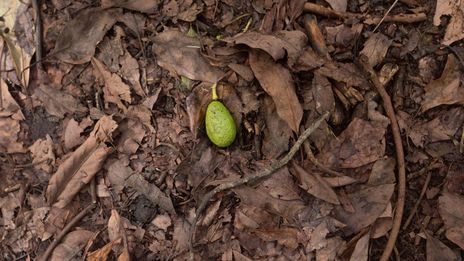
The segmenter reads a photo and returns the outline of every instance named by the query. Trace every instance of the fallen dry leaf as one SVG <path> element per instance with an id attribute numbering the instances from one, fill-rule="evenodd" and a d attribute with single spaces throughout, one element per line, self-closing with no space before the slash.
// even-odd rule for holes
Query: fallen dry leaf
<path id="1" fill-rule="evenodd" d="M 0 117 L 10 117 L 14 120 L 19 120 L 17 121 L 23 120 L 25 119 L 20 107 L 12 96 L 10 92 L 9 91 L 8 86 L 4 80 L 0 79 Z"/>
<path id="2" fill-rule="evenodd" d="M 347 6 L 347 0 L 326 0 L 326 1 L 332 8 L 333 9 L 340 12 L 346 12 Z"/>
<path id="3" fill-rule="evenodd" d="M 143 194 L 153 203 L 158 205 L 165 210 L 172 214 L 176 214 L 170 197 L 165 195 L 156 185 L 150 183 L 143 178 L 141 174 L 133 173 L 132 169 L 128 166 L 124 166 L 120 161 L 114 161 L 108 166 L 109 178 L 110 182 L 114 185 L 121 186 L 127 185 L 137 190 L 138 192 Z"/>
<path id="4" fill-rule="evenodd" d="M 93 122 L 90 118 L 86 118 L 84 119 L 79 123 L 72 118 L 68 121 L 63 136 L 64 141 L 64 145 L 67 150 L 70 150 L 84 142 L 84 138 L 81 135 L 82 132 L 93 124 Z"/>
<path id="5" fill-rule="evenodd" d="M 105 82 L 103 90 L 104 96 L 105 101 L 116 104 L 121 110 L 126 110 L 126 106 L 121 101 L 125 101 L 131 103 L 132 99 L 131 98 L 131 94 L 129 86 L 125 83 L 122 80 L 117 74 L 110 72 L 104 64 L 95 58 L 91 58 L 91 61 L 94 68 L 101 76 Z"/>
<path id="6" fill-rule="evenodd" d="M 463 196 L 445 191 L 442 196 L 439 197 L 439 211 L 440 215 L 443 219 L 446 230 L 446 237 L 451 241 L 456 244 L 464 250 L 464 198 Z"/>
<path id="7" fill-rule="evenodd" d="M 24 148 L 22 143 L 18 141 L 18 135 L 21 129 L 19 121 L 24 120 L 24 116 L 19 106 L 9 92 L 7 84 L 2 80 L 0 78 L 0 137 L 2 137 L 0 140 L 0 152 L 12 153 L 25 152 L 25 148 Z"/>
<path id="8" fill-rule="evenodd" d="M 121 135 L 117 142 L 117 150 L 122 153 L 130 155 L 134 154 L 137 150 L 142 142 L 142 141 L 146 134 L 143 124 L 139 121 L 130 119 L 127 119 L 120 124 L 119 128 Z"/>
<path id="9" fill-rule="evenodd" d="M 122 225 L 120 216 L 116 209 L 112 209 L 110 218 L 108 220 L 108 233 L 110 241 L 115 241 L 119 239 L 124 238 L 123 237 L 125 233 L 123 225 Z"/>
<path id="10" fill-rule="evenodd" d="M 150 14 L 155 12 L 160 2 L 159 0 L 106 0 L 102 0 L 101 3 L 101 7 L 105 9 L 107 8 L 114 7 L 120 7 L 132 10 Z"/>
<path id="11" fill-rule="evenodd" d="M 367 261 L 369 257 L 369 241 L 370 237 L 369 233 L 366 233 L 365 235 L 360 238 L 357 242 L 354 250 L 350 258 L 350 261 Z"/>
<path id="12" fill-rule="evenodd" d="M 336 260 L 336 256 L 338 255 L 338 252 L 342 247 L 345 243 L 346 242 L 339 237 L 333 237 L 327 239 L 327 242 L 325 247 L 317 250 L 316 253 L 316 260 Z"/>
<path id="13" fill-rule="evenodd" d="M 347 225 L 344 231 L 347 234 L 351 234 L 359 232 L 362 229 L 370 225 L 383 213 L 387 206 L 394 191 L 395 184 L 384 184 L 382 185 L 365 187 L 355 192 L 348 195 L 350 198 L 355 211 L 354 213 L 347 212 L 340 206 L 336 206 L 334 213 L 336 219 Z"/>
<path id="14" fill-rule="evenodd" d="M 189 117 L 189 124 L 190 130 L 196 138 L 199 128 L 203 125 L 204 117 L 208 103 L 211 101 L 211 95 L 210 91 L 211 87 L 207 84 L 200 84 L 194 88 L 192 92 L 187 96 L 186 101 L 186 107 L 187 113 Z"/>
<path id="15" fill-rule="evenodd" d="M 292 76 L 288 70 L 281 65 L 274 62 L 271 56 L 262 51 L 256 50 L 251 50 L 249 58 L 251 67 L 262 88 L 272 97 L 276 107 L 278 115 L 287 123 L 294 132 L 298 132 L 301 120 L 303 116 L 303 110 L 301 105 L 295 92 L 295 88 Z"/>
<path id="16" fill-rule="evenodd" d="M 169 228 L 172 224 L 171 218 L 166 214 L 160 214 L 155 217 L 151 223 L 157 227 L 167 232 L 168 226 Z"/>
<path id="17" fill-rule="evenodd" d="M 62 119 L 66 114 L 71 115 L 75 113 L 85 113 L 89 110 L 82 105 L 79 101 L 71 95 L 63 91 L 47 85 L 43 84 L 36 88 L 34 92 L 33 97 L 41 101 L 45 108 L 48 113 Z"/>
<path id="18" fill-rule="evenodd" d="M 462 260 L 457 256 L 458 255 L 454 252 L 447 246 L 439 240 L 426 233 L 427 238 L 426 249 L 426 253 L 427 261 L 440 261 L 444 260 L 451 261 L 455 261 Z"/>
<path id="19" fill-rule="evenodd" d="M 287 167 L 283 167 L 278 170 L 272 175 L 268 178 L 266 180 L 262 181 L 258 188 L 263 190 L 269 193 L 272 197 L 285 200 L 301 200 L 301 197 L 299 195 L 299 187 L 295 184 L 294 180 Z"/>
<path id="20" fill-rule="evenodd" d="M 210 65 L 206 59 L 200 54 L 200 41 L 196 38 L 190 37 L 177 30 L 167 30 L 157 35 L 154 40 L 153 51 L 156 55 L 158 65 L 166 69 L 175 76 L 184 76 L 190 79 L 213 83 L 218 82 L 224 75 L 222 71 L 217 68 Z"/>
<path id="21" fill-rule="evenodd" d="M 315 197 L 326 201 L 339 206 L 340 202 L 337 195 L 334 191 L 318 173 L 312 173 L 308 172 L 304 169 L 293 162 L 292 167 L 293 171 L 291 172 L 297 177 L 300 182 L 300 187 L 310 194 Z"/>
<path id="22" fill-rule="evenodd" d="M 343 168 L 354 168 L 362 166 L 380 159 L 385 154 L 385 127 L 375 125 L 367 121 L 355 117 L 351 122 L 347 128 L 339 135 L 337 139 L 332 139 L 330 143 L 324 146 L 320 155 L 318 155 L 318 159 L 327 166 L 335 166 Z"/>
<path id="23" fill-rule="evenodd" d="M 126 51 L 123 56 L 119 57 L 119 62 L 121 66 L 121 70 L 120 71 L 123 78 L 127 81 L 128 81 L 131 86 L 134 90 L 136 94 L 142 97 L 146 97 L 146 94 L 140 82 L 140 76 L 139 65 L 136 59 L 131 56 L 129 52 Z"/>
<path id="24" fill-rule="evenodd" d="M 268 54 L 276 61 L 282 59 L 287 55 L 289 60 L 288 63 L 290 66 L 294 64 L 307 45 L 307 37 L 302 31 L 279 31 L 272 35 L 255 32 L 250 31 L 242 34 L 237 35 L 231 38 L 225 39 L 225 41 L 237 44 L 244 44 L 252 48 L 262 50 Z"/>
<path id="25" fill-rule="evenodd" d="M 435 14 L 433 20 L 433 25 L 437 26 L 441 25 L 441 16 L 450 16 L 450 19 L 446 29 L 446 31 L 441 43 L 445 45 L 450 45 L 455 42 L 464 38 L 464 16 L 463 12 L 464 8 L 464 4 L 462 1 L 454 0 L 437 0 Z"/>
<path id="26" fill-rule="evenodd" d="M 369 90 L 369 84 L 357 67 L 350 63 L 325 62 L 323 66 L 315 71 L 326 77 L 334 80 L 340 82 L 346 83 L 348 87 L 353 86 L 359 87 L 365 90 Z"/>
<path id="27" fill-rule="evenodd" d="M 395 172 L 396 161 L 394 158 L 388 157 L 386 158 L 380 159 L 376 161 L 372 167 L 371 173 L 368 180 L 367 184 L 372 186 L 384 184 L 390 184 L 395 183 L 396 179 L 395 178 Z"/>
<path id="28" fill-rule="evenodd" d="M 98 261 L 107 260 L 108 258 L 108 256 L 112 249 L 114 245 L 120 244 L 121 243 L 121 239 L 117 239 L 119 240 L 112 241 L 108 243 L 104 246 L 88 254 L 86 260 L 91 261 Z"/>
<path id="29" fill-rule="evenodd" d="M 86 246 L 88 240 L 92 238 L 94 234 L 94 232 L 86 230 L 75 230 L 70 232 L 64 237 L 62 241 L 54 250 L 50 258 L 50 261 L 74 260 L 81 260 L 77 254 Z"/>
<path id="30" fill-rule="evenodd" d="M 49 134 L 47 134 L 45 139 L 39 139 L 34 142 L 35 143 L 28 148 L 31 152 L 33 160 L 32 162 L 34 166 L 38 167 L 46 172 L 50 174 L 52 171 L 55 164 L 55 155 L 53 149 L 53 142 Z"/>
<path id="31" fill-rule="evenodd" d="M 381 33 L 375 33 L 368 38 L 364 45 L 363 51 L 361 49 L 360 55 L 366 56 L 370 65 L 374 67 L 383 61 L 392 42 L 387 36 Z"/>
<path id="32" fill-rule="evenodd" d="M 55 173 L 50 179 L 49 184 L 47 188 L 46 195 L 48 203 L 60 208 L 65 207 L 74 197 L 84 185 L 88 184 L 101 168 L 106 158 L 113 150 L 113 149 L 104 143 L 111 140 L 111 134 L 117 127 L 117 123 L 109 117 L 105 116 L 98 121 L 86 141 L 78 148 L 60 165 Z"/>
<path id="33" fill-rule="evenodd" d="M 449 54 L 448 57 L 447 62 L 441 76 L 437 79 L 430 82 L 425 88 L 425 93 L 423 98 L 421 111 L 424 112 L 430 109 L 440 105 L 459 104 L 464 104 L 464 94 L 463 87 L 460 80 L 462 74 L 461 73 L 459 61 L 457 59 L 453 54 Z"/>
<path id="34" fill-rule="evenodd" d="M 266 159 L 276 159 L 281 155 L 288 150 L 289 146 L 289 141 L 292 135 L 292 130 L 288 124 L 280 117 L 279 117 L 277 112 L 276 107 L 273 101 L 270 97 L 265 97 L 263 101 L 266 128 L 264 128 L 264 135 L 262 147 L 262 152 Z"/>
<path id="35" fill-rule="evenodd" d="M 65 62 L 75 64 L 82 64 L 90 61 L 90 59 L 94 56 L 96 46 L 103 38 L 106 33 L 116 22 L 117 16 L 121 14 L 121 10 L 117 9 L 111 9 L 103 10 L 99 7 L 83 9 L 76 17 L 67 23 L 57 40 L 55 48 L 52 52 L 56 57 Z"/>
<path id="36" fill-rule="evenodd" d="M 256 229 L 252 231 L 254 232 L 257 236 L 265 241 L 276 241 L 280 244 L 285 246 L 293 250 L 297 248 L 298 246 L 298 234 L 299 230 L 295 228 L 286 227 L 286 228 L 263 229 Z"/>
<path id="37" fill-rule="evenodd" d="M 188 248 L 188 245 L 190 225 L 186 219 L 182 218 L 175 218 L 174 223 L 173 240 L 175 240 L 176 244 L 175 249 L 179 251 L 180 251 L 184 250 Z"/>

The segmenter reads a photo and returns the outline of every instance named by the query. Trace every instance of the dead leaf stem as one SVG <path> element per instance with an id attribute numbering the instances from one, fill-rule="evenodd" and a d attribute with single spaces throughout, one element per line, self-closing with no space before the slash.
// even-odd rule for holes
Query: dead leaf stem
<path id="1" fill-rule="evenodd" d="M 216 187 L 210 191 L 202 198 L 198 207 L 196 211 L 195 216 L 192 222 L 189 233 L 189 246 L 190 250 L 191 258 L 193 258 L 193 244 L 196 225 L 200 216 L 205 209 L 208 203 L 217 193 L 237 187 L 243 185 L 248 184 L 261 179 L 267 177 L 271 175 L 279 169 L 286 165 L 293 157 L 307 138 L 319 127 L 322 122 L 328 118 L 330 112 L 326 112 L 321 116 L 309 127 L 301 134 L 290 150 L 283 158 L 267 167 L 253 174 L 235 181 L 224 183 Z"/>
<path id="2" fill-rule="evenodd" d="M 401 222 L 404 210 L 406 185 L 406 176 L 404 152 L 402 142 L 401 135 L 398 123 L 391 99 L 389 95 L 381 84 L 375 71 L 369 64 L 366 57 L 364 56 L 355 61 L 366 73 L 381 97 L 383 102 L 383 106 L 388 117 L 390 119 L 393 137 L 396 151 L 396 155 L 398 166 L 398 178 L 399 182 L 398 189 L 398 196 L 396 206 L 396 210 L 391 231 L 390 236 L 380 259 L 380 261 L 388 261 L 396 242 L 399 232 L 401 226 Z"/>
<path id="3" fill-rule="evenodd" d="M 43 255 L 39 260 L 40 261 L 44 261 L 48 260 L 48 258 L 52 253 L 55 248 L 60 242 L 75 225 L 85 216 L 94 208 L 95 204 L 92 203 L 84 209 L 69 222 L 57 236 L 53 242 L 49 245 L 47 249 Z"/>

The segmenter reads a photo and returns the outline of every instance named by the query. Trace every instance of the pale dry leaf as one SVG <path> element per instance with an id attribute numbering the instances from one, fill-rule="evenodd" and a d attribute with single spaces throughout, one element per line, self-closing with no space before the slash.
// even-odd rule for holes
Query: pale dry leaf
<path id="1" fill-rule="evenodd" d="M 10 117 L 14 120 L 23 120 L 25 119 L 20 107 L 14 99 L 9 91 L 8 86 L 4 80 L 0 78 L 0 117 Z"/>
<path id="2" fill-rule="evenodd" d="M 327 245 L 323 248 L 320 249 L 316 251 L 316 260 L 335 260 L 339 250 L 342 248 L 345 243 L 345 241 L 339 237 L 335 236 L 327 239 Z"/>
<path id="3" fill-rule="evenodd" d="M 200 14 L 203 10 L 203 6 L 202 2 L 195 2 L 192 0 L 185 0 L 183 1 L 178 1 L 182 4 L 179 7 L 179 11 L 176 15 L 177 19 L 188 22 L 194 22 L 196 19 L 198 14 Z"/>
<path id="4" fill-rule="evenodd" d="M 56 57 L 65 62 L 73 64 L 82 64 L 90 61 L 94 55 L 97 44 L 101 41 L 108 30 L 110 30 L 116 21 L 117 16 L 121 14 L 121 10 L 117 9 L 111 9 L 103 10 L 99 7 L 84 9 L 73 19 L 67 23 L 57 40 L 55 48 L 52 52 Z"/>
<path id="5" fill-rule="evenodd" d="M 344 230 L 345 234 L 350 234 L 359 232 L 362 229 L 370 225 L 383 213 L 387 206 L 394 191 L 395 184 L 386 184 L 382 185 L 365 187 L 355 192 L 348 195 L 356 212 L 353 213 L 345 211 L 342 206 L 336 206 L 334 213 L 336 219 L 347 225 L 347 226 Z"/>
<path id="6" fill-rule="evenodd" d="M 293 172 L 300 182 L 300 187 L 313 196 L 333 204 L 338 205 L 340 204 L 340 202 L 337 195 L 334 191 L 326 181 L 316 173 L 312 173 L 308 172 L 304 169 L 295 163 L 291 166 L 293 167 Z"/>
<path id="7" fill-rule="evenodd" d="M 157 227 L 167 232 L 168 226 L 169 228 L 172 224 L 172 222 L 170 216 L 166 214 L 160 214 L 155 217 L 151 223 Z"/>
<path id="8" fill-rule="evenodd" d="M 64 141 L 64 145 L 67 150 L 70 150 L 84 142 L 84 138 L 80 135 L 86 128 L 92 126 L 93 122 L 90 118 L 86 118 L 84 119 L 79 123 L 72 118 L 71 118 L 66 125 L 65 131 L 63 137 Z"/>
<path id="9" fill-rule="evenodd" d="M 35 51 L 35 45 L 34 34 L 28 33 L 35 30 L 34 20 L 29 8 L 29 3 L 20 1 L 2 1 L 0 5 L 0 13 L 2 18 L 2 22 L 0 26 L 2 33 L 0 37 L 5 43 L 9 51 L 6 55 L 12 60 L 15 71 L 14 77 L 8 77 L 8 79 L 21 86 L 29 86 L 29 81 L 30 71 L 28 67 Z"/>
<path id="10" fill-rule="evenodd" d="M 139 65 L 136 59 L 131 56 L 129 52 L 126 51 L 123 56 L 122 55 L 119 59 L 119 63 L 121 64 L 121 68 L 120 70 L 122 77 L 128 81 L 134 90 L 136 94 L 142 97 L 145 97 L 146 95 L 145 91 L 144 91 L 140 82 L 140 76 Z"/>
<path id="11" fill-rule="evenodd" d="M 0 140 L 0 152 L 9 153 L 20 153 L 27 152 L 23 145 L 22 142 L 18 141 L 18 134 L 21 130 L 19 121 L 13 119 L 9 117 L 0 117 L 0 137 L 2 137 Z"/>
<path id="12" fill-rule="evenodd" d="M 303 116 L 303 110 L 301 105 L 295 92 L 295 86 L 291 75 L 288 69 L 281 65 L 274 62 L 271 56 L 262 51 L 256 50 L 251 50 L 249 57 L 251 67 L 262 88 L 273 98 L 279 117 L 286 121 L 287 123 L 294 132 L 298 132 L 301 120 Z"/>
<path id="13" fill-rule="evenodd" d="M 78 148 L 60 165 L 55 173 L 50 179 L 49 184 L 46 191 L 47 201 L 57 207 L 63 208 L 69 203 L 80 190 L 84 186 L 89 183 L 92 179 L 102 167 L 106 158 L 113 150 L 113 149 L 104 143 L 111 140 L 112 133 L 117 127 L 117 123 L 109 117 L 105 116 L 98 121 L 86 141 Z"/>
<path id="14" fill-rule="evenodd" d="M 160 2 L 159 0 L 102 0 L 101 4 L 102 8 L 120 7 L 132 10 L 150 14 L 155 12 Z"/>
<path id="15" fill-rule="evenodd" d="M 464 38 L 464 12 L 463 14 L 464 6 L 464 2 L 457 0 L 437 0 L 435 14 L 433 20 L 434 26 L 439 26 L 441 23 L 441 16 L 450 16 L 450 19 L 446 29 L 446 31 L 441 43 L 445 45 L 449 45 L 455 42 Z"/>
<path id="16" fill-rule="evenodd" d="M 132 260 L 130 258 L 130 254 L 128 249 L 124 249 L 123 251 L 118 257 L 117 261 L 128 261 Z"/>
<path id="17" fill-rule="evenodd" d="M 213 83 L 217 82 L 225 75 L 222 71 L 208 63 L 208 61 L 200 54 L 200 41 L 196 38 L 190 37 L 177 30 L 167 30 L 157 35 L 154 40 L 153 51 L 156 55 L 158 65 L 169 71 L 175 76 L 184 76 L 190 79 Z"/>
<path id="18" fill-rule="evenodd" d="M 439 240 L 426 233 L 427 238 L 426 249 L 426 253 L 427 261 L 440 261 L 444 260 L 451 261 L 457 261 L 462 259 L 458 257 L 456 253 L 443 243 Z"/>
<path id="19" fill-rule="evenodd" d="M 129 107 L 126 113 L 126 117 L 139 120 L 144 126 L 147 129 L 151 131 L 151 133 L 156 133 L 156 131 L 151 121 L 152 119 L 152 111 L 145 106 L 140 104 L 138 105 L 133 105 Z"/>
<path id="20" fill-rule="evenodd" d="M 294 228 L 286 227 L 282 228 L 277 228 L 261 229 L 257 229 L 253 230 L 253 234 L 254 233 L 260 238 L 265 241 L 276 241 L 280 244 L 285 246 L 293 250 L 297 248 L 298 246 L 298 229 Z"/>
<path id="21" fill-rule="evenodd" d="M 123 226 L 121 222 L 121 218 L 117 210 L 113 209 L 112 208 L 110 217 L 108 220 L 108 233 L 110 241 L 115 241 L 124 237 L 125 231 Z"/>
<path id="22" fill-rule="evenodd" d="M 39 139 L 34 142 L 35 143 L 28 148 L 31 152 L 33 160 L 32 162 L 34 166 L 39 168 L 50 174 L 52 171 L 55 164 L 55 155 L 53 149 L 53 142 L 49 134 L 47 134 L 45 139 Z"/>
<path id="23" fill-rule="evenodd" d="M 109 242 L 104 246 L 88 254 L 86 260 L 91 261 L 98 261 L 107 260 L 108 258 L 108 256 L 112 249 L 114 245 L 120 244 L 121 243 L 121 239 L 117 239 L 117 240 Z"/>
<path id="24" fill-rule="evenodd" d="M 323 177 L 323 178 L 327 184 L 334 188 L 349 185 L 358 182 L 357 180 L 347 176 L 340 176 L 338 177 Z"/>
<path id="25" fill-rule="evenodd" d="M 360 55 L 367 56 L 369 64 L 373 67 L 382 62 L 385 57 L 390 46 L 392 42 L 387 36 L 381 33 L 375 33 L 368 38 L 365 42 L 363 50 L 361 50 Z"/>
<path id="26" fill-rule="evenodd" d="M 390 184 L 395 183 L 395 172 L 396 161 L 394 158 L 388 157 L 386 158 L 380 159 L 375 162 L 372 168 L 372 170 L 368 181 L 367 184 L 372 186 L 384 184 Z"/>
<path id="27" fill-rule="evenodd" d="M 75 98 L 71 95 L 61 90 L 51 87 L 47 85 L 40 85 L 34 92 L 33 97 L 41 101 L 45 108 L 48 113 L 62 119 L 66 114 L 71 115 L 78 113 L 85 113 L 89 110 L 81 104 L 78 99 Z"/>
<path id="28" fill-rule="evenodd" d="M 176 243 L 174 248 L 178 251 L 186 250 L 188 247 L 189 233 L 190 227 L 191 225 L 183 218 L 176 217 L 174 220 L 174 224 L 173 239 Z"/>
<path id="29" fill-rule="evenodd" d="M 77 230 L 70 232 L 66 235 L 58 246 L 54 250 L 50 258 L 50 261 L 60 261 L 64 260 L 77 261 L 82 259 L 77 254 L 84 248 L 88 241 L 94 236 L 94 232 L 89 231 L 85 230 Z"/>
<path id="30" fill-rule="evenodd" d="M 445 191 L 442 196 L 439 197 L 439 211 L 440 215 L 443 219 L 446 230 L 446 237 L 451 241 L 457 245 L 462 249 L 464 249 L 464 198 L 463 196 Z"/>
<path id="31" fill-rule="evenodd" d="M 354 250 L 352 254 L 351 253 L 350 261 L 367 261 L 369 257 L 369 241 L 370 237 L 369 233 L 366 233 L 365 235 L 360 238 L 357 242 Z"/>
<path id="32" fill-rule="evenodd" d="M 92 57 L 91 61 L 94 68 L 102 77 L 105 83 L 105 87 L 103 88 L 104 98 L 106 102 L 114 103 L 123 110 L 126 110 L 126 108 L 122 101 L 127 101 L 125 102 L 131 103 L 132 100 L 131 95 L 130 88 L 127 84 L 123 82 L 120 76 L 114 73 L 110 72 L 106 66 L 102 62 L 97 59 Z"/>
<path id="33" fill-rule="evenodd" d="M 425 88 L 425 94 L 423 98 L 421 111 L 424 112 L 430 109 L 440 105 L 460 104 L 464 104 L 464 93 L 463 86 L 460 80 L 462 74 L 460 68 L 460 64 L 456 57 L 452 54 L 449 54 L 448 57 L 447 62 L 440 78 L 434 80 L 429 83 Z"/>
<path id="34" fill-rule="evenodd" d="M 392 227 L 393 219 L 392 217 L 379 217 L 374 223 L 372 226 L 371 231 L 371 238 L 376 239 L 384 236 L 387 235 L 388 231 L 390 231 Z"/>

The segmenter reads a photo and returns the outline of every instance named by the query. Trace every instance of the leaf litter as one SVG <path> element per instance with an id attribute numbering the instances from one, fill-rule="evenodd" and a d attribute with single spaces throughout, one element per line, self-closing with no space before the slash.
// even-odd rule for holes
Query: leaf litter
<path id="1" fill-rule="evenodd" d="M 186 259 L 191 255 L 197 259 L 248 260 L 286 257 L 291 260 L 380 259 L 386 240 L 394 237 L 399 199 L 392 194 L 401 184 L 394 175 L 398 169 L 388 105 L 371 86 L 377 79 L 361 68 L 357 57 L 364 56 L 391 97 L 402 132 L 408 178 L 405 215 L 412 215 L 412 223 L 399 233 L 396 245 L 403 260 L 456 260 L 464 244 L 460 218 L 463 151 L 462 74 L 462 16 L 459 3 L 451 1 L 402 1 L 394 6 L 379 27 L 373 30 L 390 6 L 362 2 L 331 1 L 307 4 L 303 1 L 156 1 L 103 1 L 89 7 L 80 2 L 59 3 L 55 1 L 41 3 L 44 41 L 41 46 L 47 57 L 42 63 L 46 74 L 37 71 L 34 63 L 36 10 L 22 3 L 9 8 L 0 21 L 2 60 L 0 103 L 0 199 L 0 252 L 3 259 L 12 260 L 23 257 L 39 259 L 48 247 L 53 260 L 78 257 L 93 260 L 121 260 Z M 237 141 L 228 149 L 218 149 L 208 142 L 204 129 L 204 110 L 211 98 L 210 85 L 219 81 L 218 96 L 231 111 L 238 127 Z M 331 113 L 330 120 L 324 121 L 287 165 L 273 171 L 269 177 L 206 197 L 215 186 L 230 185 L 268 168 L 286 156 L 304 130 L 327 111 Z M 206 211 L 198 211 L 204 203 Z"/>

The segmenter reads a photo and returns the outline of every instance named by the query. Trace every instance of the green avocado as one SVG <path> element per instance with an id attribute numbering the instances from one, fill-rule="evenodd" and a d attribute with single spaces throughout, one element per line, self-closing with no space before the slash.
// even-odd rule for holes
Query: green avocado
<path id="1" fill-rule="evenodd" d="M 232 115 L 226 106 L 221 102 L 217 100 L 212 100 L 209 104 L 206 111 L 205 122 L 207 135 L 211 142 L 220 148 L 224 148 L 230 146 L 234 142 L 236 135 L 236 125 Z"/>

